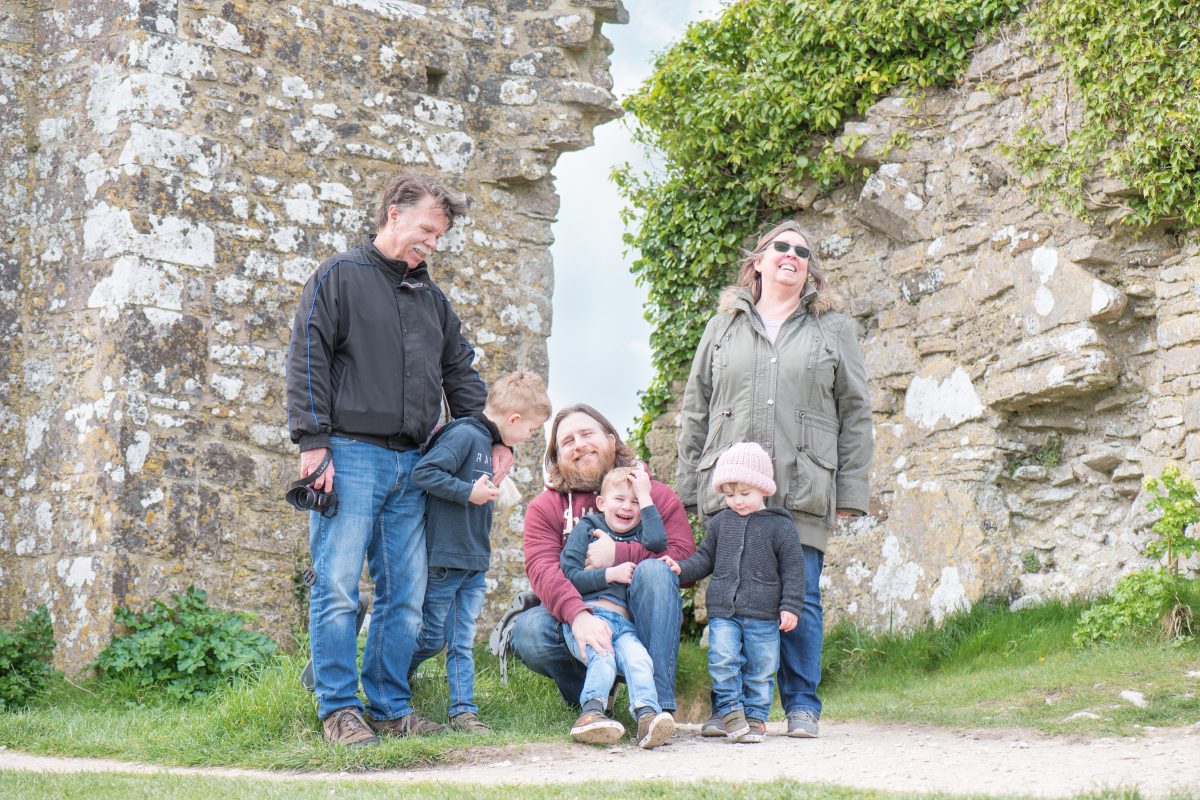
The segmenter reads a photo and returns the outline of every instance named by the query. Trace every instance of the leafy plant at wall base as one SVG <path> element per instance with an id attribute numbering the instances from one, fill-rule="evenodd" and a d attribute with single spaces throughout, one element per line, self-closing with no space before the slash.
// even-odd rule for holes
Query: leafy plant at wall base
<path id="1" fill-rule="evenodd" d="M 1162 511 L 1162 517 L 1157 520 L 1151 529 L 1161 536 L 1146 547 L 1146 555 L 1155 558 L 1166 557 L 1166 568 L 1173 575 L 1180 575 L 1179 560 L 1200 551 L 1200 539 L 1188 535 L 1188 529 L 1200 521 L 1200 499 L 1194 481 L 1182 473 L 1178 464 L 1167 464 L 1160 477 L 1145 480 L 1146 489 L 1155 496 L 1147 502 L 1147 510 Z"/>
<path id="2" fill-rule="evenodd" d="M 1165 616 L 1179 603 L 1176 578 L 1162 568 L 1156 568 L 1126 575 L 1117 583 L 1111 595 L 1082 614 L 1072 638 L 1077 645 L 1095 644 L 1133 633 L 1148 634 L 1157 632 Z"/>
<path id="3" fill-rule="evenodd" d="M 210 608 L 205 591 L 192 586 L 183 594 L 176 595 L 174 606 L 155 599 L 147 610 L 137 613 L 123 606 L 116 611 L 116 620 L 130 630 L 128 634 L 116 637 L 95 661 L 94 666 L 107 677 L 130 681 L 136 688 L 161 690 L 170 697 L 181 701 L 209 693 L 263 663 L 275 652 L 276 644 L 267 635 L 244 628 L 251 615 Z"/>
<path id="4" fill-rule="evenodd" d="M 1077 644 L 1088 644 L 1115 638 L 1128 632 L 1147 632 L 1156 629 L 1166 638 L 1173 639 L 1192 636 L 1195 628 L 1195 608 L 1200 608 L 1195 582 L 1184 580 L 1178 561 L 1200 550 L 1200 540 L 1188 535 L 1189 528 L 1200 521 L 1200 501 L 1194 481 L 1182 473 L 1177 464 L 1167 464 L 1160 477 L 1147 479 L 1144 486 L 1153 495 L 1146 505 L 1148 510 L 1164 512 L 1151 528 L 1159 536 L 1147 545 L 1145 554 L 1153 558 L 1165 558 L 1165 564 L 1126 576 L 1118 582 L 1111 596 L 1082 615 L 1074 637 Z"/>
<path id="5" fill-rule="evenodd" d="M 923 87 L 952 83 L 967 65 L 977 34 L 1014 15 L 1021 5 L 1011 0 L 899 0 L 892 2 L 853 0 L 747 0 L 729 5 L 718 18 L 693 24 L 678 44 L 656 58 L 655 72 L 623 105 L 637 121 L 634 138 L 663 157 L 661 175 L 638 175 L 627 165 L 612 176 L 624 198 L 625 243 L 640 254 L 632 268 L 639 283 L 648 287 L 647 320 L 652 324 L 651 345 L 655 378 L 641 396 L 642 416 L 632 438 L 644 457 L 648 428 L 672 400 L 671 384 L 684 378 L 707 319 L 714 314 L 718 290 L 732 278 L 739 249 L 761 224 L 782 217 L 783 199 L 805 184 L 829 187 L 848 180 L 854 172 L 831 141 L 847 118 L 862 115 L 873 103 L 902 86 L 918 93 Z M 906 142 L 902 134 L 890 143 L 901 150 Z"/>
<path id="6" fill-rule="evenodd" d="M 20 707 L 46 687 L 55 673 L 51 665 L 55 645 L 52 626 L 47 607 L 42 605 L 29 613 L 25 619 L 17 622 L 12 631 L 0 627 L 0 711 Z"/>

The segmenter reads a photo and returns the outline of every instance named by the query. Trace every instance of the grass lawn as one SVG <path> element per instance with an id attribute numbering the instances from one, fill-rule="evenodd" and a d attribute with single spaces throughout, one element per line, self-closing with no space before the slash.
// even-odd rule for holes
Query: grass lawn
<path id="1" fill-rule="evenodd" d="M 982 795 L 910 794 L 803 784 L 791 781 L 734 784 L 706 782 L 679 784 L 660 781 L 641 783 L 496 787 L 463 787 L 441 784 L 388 784 L 365 781 L 337 781 L 261 780 L 180 776 L 151 776 L 108 774 L 50 775 L 0 772 L 0 794 L 25 800 L 59 800 L 65 797 L 85 797 L 89 800 L 189 800 L 199 797 L 220 797 L 224 800 L 310 800 L 315 797 L 333 797 L 343 800 L 373 800 L 401 797 L 411 800 L 545 800 L 571 798 L 582 800 L 817 800 L 940 800 L 968 800 Z M 1142 800 L 1138 792 L 1111 791 L 1077 796 L 1076 800 Z M 1173 796 L 1168 800 L 1185 800 L 1184 796 Z"/>
<path id="2" fill-rule="evenodd" d="M 1054 604 L 1013 613 L 998 605 L 984 603 L 940 626 L 903 636 L 871 636 L 845 625 L 829 632 L 826 647 L 825 715 L 830 719 L 928 723 L 966 728 L 1018 726 L 1054 733 L 1097 735 L 1138 733 L 1141 726 L 1190 725 L 1200 720 L 1200 679 L 1187 673 L 1200 671 L 1200 647 L 1194 641 L 1175 646 L 1143 638 L 1080 651 L 1071 644 L 1070 632 L 1083 606 Z M 485 737 L 456 734 L 430 738 L 387 739 L 380 747 L 351 750 L 324 744 L 312 695 L 298 685 L 305 655 L 282 655 L 259 674 L 206 699 L 180 705 L 93 680 L 77 686 L 64 682 L 25 710 L 0 714 L 0 746 L 40 754 L 102 757 L 175 765 L 304 770 L 367 771 L 452 761 L 471 747 L 543 741 L 565 742 L 574 713 L 564 706 L 550 682 L 513 663 L 508 686 L 500 685 L 496 660 L 481 649 L 477 657 L 477 694 L 482 716 L 495 730 Z M 703 719 L 708 709 L 706 653 L 688 643 L 681 650 L 679 673 L 682 718 Z M 433 660 L 424 664 L 415 681 L 417 710 L 429 718 L 444 719 L 447 698 L 442 663 Z M 1144 692 L 1149 707 L 1141 710 L 1117 697 L 1125 688 Z M 1070 718 L 1077 711 L 1087 711 L 1099 718 Z"/>

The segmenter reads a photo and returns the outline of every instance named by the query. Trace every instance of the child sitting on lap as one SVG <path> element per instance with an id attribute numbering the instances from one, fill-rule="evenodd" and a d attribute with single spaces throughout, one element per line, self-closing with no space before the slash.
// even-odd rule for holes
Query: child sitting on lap
<path id="1" fill-rule="evenodd" d="M 638 721 L 638 746 L 646 750 L 667 742 L 674 730 L 674 719 L 659 706 L 651 658 L 636 634 L 628 615 L 626 594 L 636 566 L 632 561 L 601 569 L 585 569 L 586 553 L 594 535 L 608 535 L 619 542 L 637 541 L 655 554 L 665 551 L 668 539 L 659 513 L 651 498 L 650 479 L 643 465 L 635 468 L 619 467 L 607 473 L 595 502 L 600 513 L 584 516 L 570 534 L 561 556 L 561 568 L 596 617 L 605 622 L 611 630 L 613 654 L 600 653 L 589 645 L 584 658 L 568 624 L 564 626 L 564 636 L 571 652 L 587 664 L 586 677 L 580 699 L 582 713 L 571 730 L 573 740 L 585 743 L 613 743 L 624 734 L 623 724 L 607 716 L 604 709 L 619 668 L 624 674 L 628 688 L 631 715 Z"/>

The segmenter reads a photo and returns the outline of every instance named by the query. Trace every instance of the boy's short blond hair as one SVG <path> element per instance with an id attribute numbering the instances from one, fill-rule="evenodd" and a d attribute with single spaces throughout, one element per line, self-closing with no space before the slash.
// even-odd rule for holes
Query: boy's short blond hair
<path id="1" fill-rule="evenodd" d="M 489 389 L 486 404 L 487 410 L 495 412 L 502 417 L 515 413 L 526 417 L 539 416 L 547 420 L 553 410 L 543 379 L 535 373 L 525 370 L 518 370 L 496 380 Z"/>
<path id="2" fill-rule="evenodd" d="M 615 488 L 620 485 L 628 483 L 635 470 L 631 467 L 616 467 L 605 474 L 602 480 L 599 495 L 607 497 L 610 489 Z"/>

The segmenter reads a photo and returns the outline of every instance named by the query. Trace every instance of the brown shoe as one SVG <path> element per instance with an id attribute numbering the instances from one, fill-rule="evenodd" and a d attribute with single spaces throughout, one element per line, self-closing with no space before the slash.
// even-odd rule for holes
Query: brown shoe
<path id="1" fill-rule="evenodd" d="M 723 715 L 722 720 L 726 735 L 730 739 L 737 741 L 751 730 L 742 709 L 735 709 Z"/>
<path id="2" fill-rule="evenodd" d="M 324 738 L 327 742 L 339 744 L 352 748 L 379 744 L 379 740 L 372 732 L 365 721 L 360 711 L 355 707 L 344 707 L 329 714 L 323 721 Z"/>
<path id="3" fill-rule="evenodd" d="M 749 727 L 749 731 L 738 740 L 741 743 L 760 743 L 764 741 L 766 737 L 766 722 L 752 717 L 747 719 L 747 723 Z"/>
<path id="4" fill-rule="evenodd" d="M 603 712 L 595 711 L 586 711 L 578 718 L 570 732 L 572 739 L 577 742 L 591 744 L 603 744 L 615 742 L 621 738 L 625 731 L 624 726 L 618 721 L 607 717 Z"/>
<path id="5" fill-rule="evenodd" d="M 491 733 L 491 728 L 480 720 L 476 714 L 472 712 L 464 712 L 450 718 L 449 725 L 452 730 L 462 732 L 476 734 L 487 733 Z"/>
<path id="6" fill-rule="evenodd" d="M 671 714 L 664 712 L 648 712 L 641 715 L 638 720 L 638 727 L 637 742 L 639 747 L 643 749 L 651 749 L 666 743 L 671 737 L 674 731 L 674 720 Z"/>
<path id="7" fill-rule="evenodd" d="M 414 712 L 398 718 L 387 720 L 370 719 L 369 724 L 377 734 L 399 737 L 415 735 L 420 736 L 439 734 L 447 730 L 446 726 L 426 720 Z"/>

